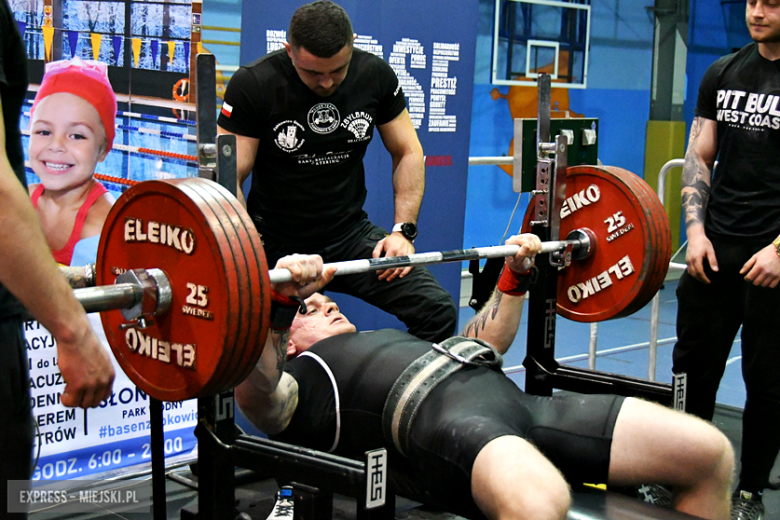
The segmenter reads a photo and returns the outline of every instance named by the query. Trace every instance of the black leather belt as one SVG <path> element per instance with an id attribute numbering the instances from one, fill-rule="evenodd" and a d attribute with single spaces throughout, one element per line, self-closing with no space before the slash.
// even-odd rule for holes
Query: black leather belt
<path id="1" fill-rule="evenodd" d="M 406 368 L 396 380 L 385 402 L 382 418 L 385 439 L 391 439 L 396 448 L 405 456 L 407 455 L 409 432 L 416 413 L 426 396 L 444 379 L 465 366 L 488 366 L 499 371 L 503 363 L 503 359 L 500 353 L 487 343 L 478 339 L 452 337 L 439 344 L 432 344 L 432 350 L 419 357 Z"/>

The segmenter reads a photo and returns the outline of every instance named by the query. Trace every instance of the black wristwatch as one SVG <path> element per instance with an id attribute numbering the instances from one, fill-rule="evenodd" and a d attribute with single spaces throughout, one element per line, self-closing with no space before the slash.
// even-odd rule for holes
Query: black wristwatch
<path id="1" fill-rule="evenodd" d="M 416 238 L 418 234 L 417 226 L 411 222 L 404 223 L 396 223 L 392 229 L 393 232 L 401 232 L 404 237 L 413 243 Z"/>

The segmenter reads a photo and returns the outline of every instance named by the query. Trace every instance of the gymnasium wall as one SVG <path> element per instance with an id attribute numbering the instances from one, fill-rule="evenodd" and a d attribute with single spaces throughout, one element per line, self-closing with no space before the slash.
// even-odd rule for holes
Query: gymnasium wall
<path id="1" fill-rule="evenodd" d="M 599 157 L 603 163 L 622 167 L 643 176 L 645 128 L 649 111 L 653 36 L 653 22 L 645 7 L 653 4 L 652 0 L 632 1 L 610 0 L 591 4 L 591 40 L 587 84 L 587 89 L 567 89 L 568 107 L 558 107 L 583 116 L 599 118 Z M 497 86 L 490 83 L 494 6 L 495 0 L 480 0 L 470 152 L 471 156 L 507 156 L 513 131 L 512 117 L 536 117 L 535 100 L 531 104 L 533 113 L 527 114 L 528 96 L 535 96 L 533 87 Z M 497 245 L 509 223 L 518 196 L 512 190 L 511 177 L 497 166 L 471 166 L 469 170 L 463 247 Z M 522 197 L 509 231 L 510 235 L 518 231 L 527 205 L 528 194 Z"/>
<path id="2" fill-rule="evenodd" d="M 599 156 L 602 163 L 622 167 L 644 177 L 645 137 L 650 108 L 653 36 L 653 19 L 647 8 L 654 4 L 653 0 L 632 1 L 606 0 L 592 3 L 591 43 L 587 90 L 568 90 L 570 111 L 599 119 Z M 691 0 L 687 62 L 687 93 L 684 108 L 685 128 L 690 128 L 699 84 L 708 66 L 718 58 L 751 42 L 744 20 L 745 3 L 716 0 Z M 490 84 L 494 0 L 480 0 L 470 156 L 507 155 L 512 134 L 512 88 Z M 508 223 L 518 196 L 512 192 L 511 178 L 496 166 L 469 167 L 464 247 L 498 244 Z M 510 228 L 510 233 L 518 230 L 529 197 L 524 194 Z"/>

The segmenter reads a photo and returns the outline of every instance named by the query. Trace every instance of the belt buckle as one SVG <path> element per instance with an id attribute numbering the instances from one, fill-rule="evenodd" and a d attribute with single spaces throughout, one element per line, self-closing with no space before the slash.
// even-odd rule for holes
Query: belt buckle
<path id="1" fill-rule="evenodd" d="M 467 365 L 473 364 L 469 360 L 462 356 L 456 353 L 454 353 L 446 349 L 437 343 L 432 343 L 432 348 L 436 351 L 462 364 Z"/>

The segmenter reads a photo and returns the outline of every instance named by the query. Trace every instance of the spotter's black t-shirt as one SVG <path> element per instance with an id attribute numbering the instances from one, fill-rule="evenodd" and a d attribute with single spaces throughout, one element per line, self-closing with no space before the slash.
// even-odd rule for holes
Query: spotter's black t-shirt
<path id="1" fill-rule="evenodd" d="M 238 135 L 260 139 L 247 201 L 248 210 L 261 234 L 289 246 L 315 247 L 330 244 L 345 234 L 350 227 L 366 217 L 363 207 L 366 195 L 363 159 L 376 127 L 392 121 L 405 110 L 405 99 L 397 77 L 391 67 L 379 57 L 355 47 L 345 80 L 333 94 L 327 97 L 318 96 L 302 82 L 284 49 L 273 52 L 238 70 L 231 79 L 225 95 L 225 101 L 218 122 L 222 128 Z"/>

